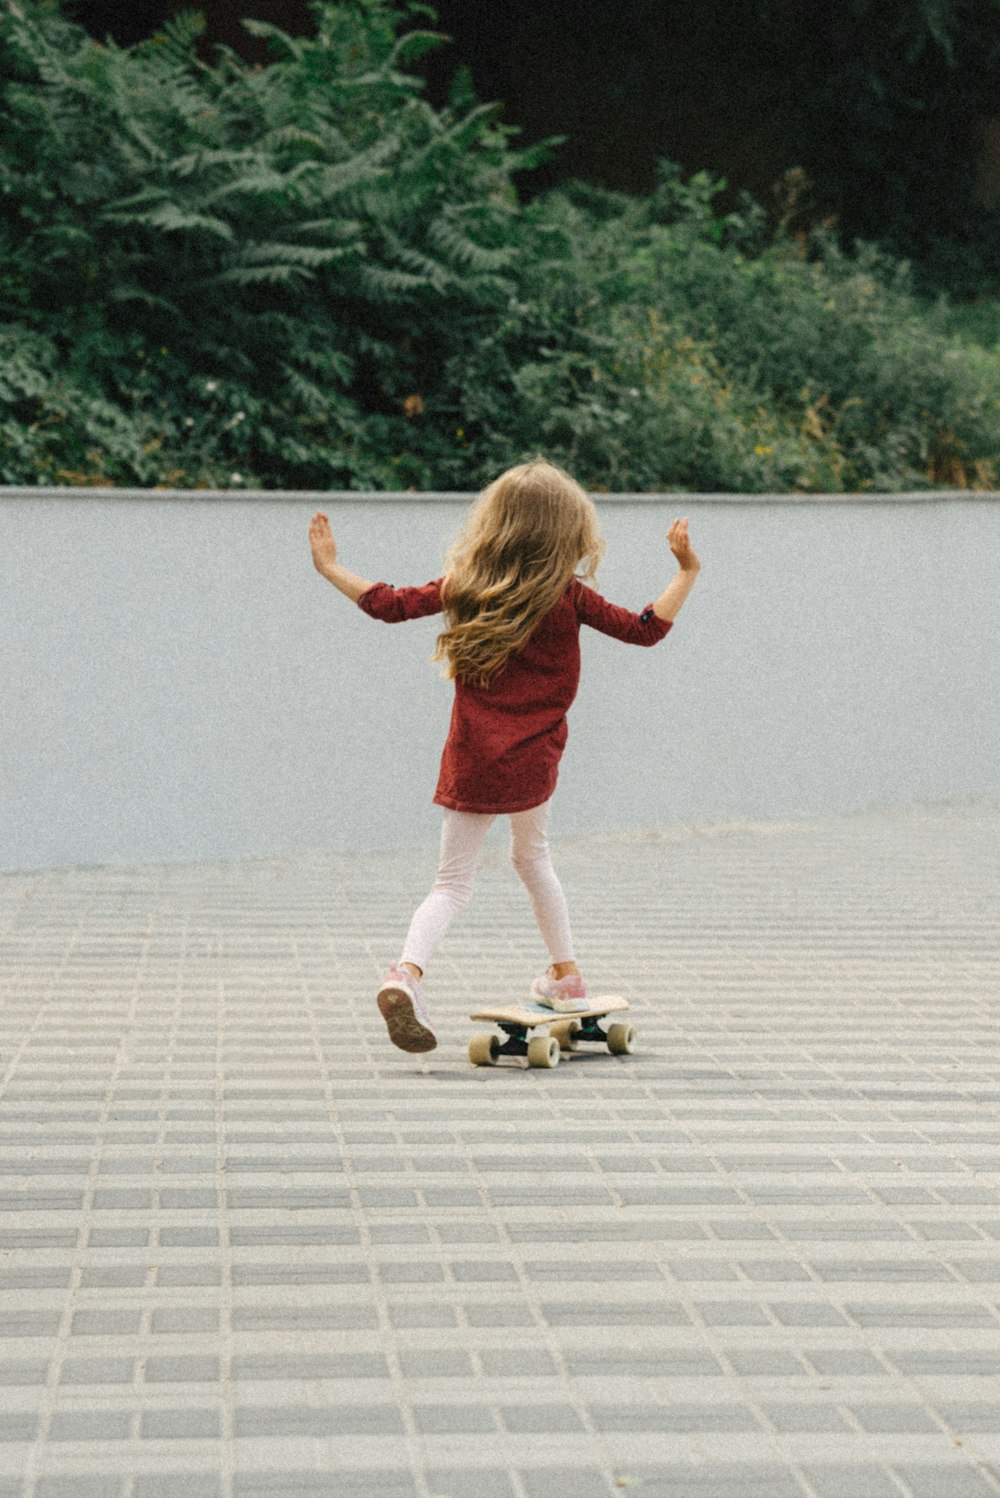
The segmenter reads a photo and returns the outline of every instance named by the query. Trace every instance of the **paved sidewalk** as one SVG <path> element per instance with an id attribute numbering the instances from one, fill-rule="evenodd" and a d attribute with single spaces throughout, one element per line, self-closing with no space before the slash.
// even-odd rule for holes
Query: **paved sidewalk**
<path id="1" fill-rule="evenodd" d="M 475 980 L 517 998 L 542 962 L 527 903 L 494 831 L 473 906 L 452 931 L 429 978 L 440 1049 L 418 1058 L 391 1049 L 373 1003 L 374 988 L 434 870 L 434 850 L 355 858 L 318 854 L 228 865 L 111 869 L 0 876 L 0 1498 L 431 1498 L 980 1498 L 1000 1494 L 1000 805 L 968 804 L 556 842 L 583 963 L 595 988 L 631 994 L 640 1047 L 632 1057 L 575 1056 L 550 1071 L 472 1068 L 466 1058 Z"/>

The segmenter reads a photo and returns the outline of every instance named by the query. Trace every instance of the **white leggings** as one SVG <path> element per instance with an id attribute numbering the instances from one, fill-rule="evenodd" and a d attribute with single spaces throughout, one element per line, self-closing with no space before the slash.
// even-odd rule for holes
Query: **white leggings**
<path id="1" fill-rule="evenodd" d="M 413 917 L 400 960 L 423 969 L 456 915 L 470 903 L 478 856 L 495 815 L 459 812 L 445 808 L 442 830 L 438 875 L 432 889 Z M 550 807 L 549 801 L 529 810 L 510 814 L 510 859 L 528 890 L 539 929 L 554 963 L 574 961 L 568 912 L 562 887 L 552 865 L 545 830 Z"/>

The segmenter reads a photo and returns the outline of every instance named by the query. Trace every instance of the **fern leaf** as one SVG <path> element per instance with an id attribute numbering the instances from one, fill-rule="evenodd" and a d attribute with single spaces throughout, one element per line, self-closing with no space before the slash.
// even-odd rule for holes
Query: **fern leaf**
<path id="1" fill-rule="evenodd" d="M 427 238 L 432 245 L 443 253 L 454 263 L 464 268 L 482 272 L 499 271 L 510 265 L 514 255 L 513 247 L 508 246 L 492 249 L 479 245 L 449 218 L 441 217 L 432 221 L 427 227 Z"/>
<path id="2" fill-rule="evenodd" d="M 296 398 L 300 405 L 310 412 L 322 412 L 328 403 L 328 391 L 287 363 L 283 363 L 280 367 L 287 387 Z"/>
<path id="3" fill-rule="evenodd" d="M 234 239 L 233 229 L 221 219 L 198 213 L 184 210 L 172 201 L 163 201 L 148 208 L 131 211 L 106 211 L 99 216 L 104 222 L 157 228 L 169 233 L 201 230 L 227 240 Z"/>
<path id="4" fill-rule="evenodd" d="M 421 276 L 438 290 L 443 290 L 446 285 L 454 279 L 452 273 L 438 261 L 434 260 L 411 245 L 403 242 L 396 235 L 386 232 L 384 236 L 386 247 L 391 253 L 394 259 L 414 273 Z"/>
<path id="5" fill-rule="evenodd" d="M 323 247 L 274 242 L 262 244 L 241 246 L 238 263 L 245 265 L 260 265 L 268 263 L 302 266 L 313 269 L 342 258 L 351 252 L 345 247 Z"/>
<path id="6" fill-rule="evenodd" d="M 163 26 L 152 36 L 134 49 L 134 55 L 144 60 L 160 62 L 168 59 L 174 66 L 186 69 L 198 64 L 194 50 L 197 42 L 205 33 L 206 23 L 204 15 L 196 10 L 190 9 L 179 12 L 167 19 Z"/>
<path id="7" fill-rule="evenodd" d="M 342 241 L 349 240 L 353 242 L 358 240 L 362 232 L 362 226 L 359 221 L 350 219 L 326 218 L 302 221 L 295 225 L 296 232 L 302 235 L 312 234 L 325 235 Z"/>
<path id="8" fill-rule="evenodd" d="M 313 270 L 305 266 L 272 262 L 259 265 L 242 264 L 231 267 L 203 280 L 200 284 L 206 288 L 229 284 L 246 286 L 263 285 L 281 286 L 310 281 L 315 278 Z"/>
<path id="9" fill-rule="evenodd" d="M 388 182 L 388 162 L 398 154 L 402 144 L 398 136 L 393 134 L 379 141 L 372 147 L 358 154 L 347 161 L 325 166 L 317 175 L 317 185 L 325 196 L 330 197 L 348 191 L 366 180 L 370 183 L 381 181 Z"/>
<path id="10" fill-rule="evenodd" d="M 390 57 L 390 67 L 409 63 L 447 43 L 450 39 L 446 34 L 425 30 L 414 30 L 397 39 Z"/>
<path id="11" fill-rule="evenodd" d="M 213 149 L 189 152 L 167 163 L 166 170 L 172 175 L 179 177 L 188 177 L 196 172 L 220 166 L 243 166 L 258 160 L 257 154 L 249 150 Z"/>
<path id="12" fill-rule="evenodd" d="M 446 129 L 440 138 L 441 142 L 452 142 L 463 145 L 489 118 L 498 114 L 502 108 L 501 103 L 484 103 L 476 106 Z"/>
<path id="13" fill-rule="evenodd" d="M 303 365 L 321 375 L 331 372 L 347 386 L 354 374 L 354 362 L 347 354 L 324 345 L 322 348 L 313 349 L 306 347 L 297 347 L 295 353 L 298 364 Z"/>
<path id="14" fill-rule="evenodd" d="M 316 151 L 324 151 L 327 144 L 320 135 L 299 125 L 287 123 L 276 127 L 261 139 L 261 149 L 268 150 L 288 145 L 313 147 Z"/>
<path id="15" fill-rule="evenodd" d="M 243 17 L 241 21 L 243 28 L 251 35 L 278 45 L 287 55 L 298 61 L 302 60 L 303 50 L 300 44 L 277 26 L 271 23 Z"/>
<path id="16" fill-rule="evenodd" d="M 205 204 L 216 203 L 226 198 L 243 196 L 254 197 L 294 197 L 294 191 L 301 167 L 287 173 L 278 172 L 259 164 L 252 173 L 222 185 L 206 195 L 203 200 Z"/>
<path id="17" fill-rule="evenodd" d="M 426 276 L 407 272 L 363 261 L 360 266 L 360 276 L 365 289 L 375 301 L 393 302 L 400 299 L 408 294 L 427 289 L 428 281 Z"/>
<path id="18" fill-rule="evenodd" d="M 183 315 L 179 307 L 172 301 L 136 285 L 121 285 L 112 288 L 108 295 L 108 300 L 113 303 L 137 302 L 159 312 L 165 313 L 179 324 L 183 319 Z"/>

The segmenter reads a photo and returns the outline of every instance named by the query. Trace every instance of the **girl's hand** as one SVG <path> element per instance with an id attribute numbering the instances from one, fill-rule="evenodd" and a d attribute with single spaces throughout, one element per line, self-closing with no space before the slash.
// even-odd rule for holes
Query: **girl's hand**
<path id="1" fill-rule="evenodd" d="M 669 545 L 682 570 L 695 572 L 700 570 L 700 561 L 691 546 L 688 534 L 688 520 L 677 518 L 674 522 L 667 535 Z"/>
<path id="2" fill-rule="evenodd" d="M 323 512 L 316 512 L 310 524 L 309 537 L 313 560 L 316 570 L 324 576 L 337 562 L 337 546 L 331 530 L 328 518 Z"/>
<path id="3" fill-rule="evenodd" d="M 666 622 L 673 622 L 695 584 L 700 567 L 700 561 L 692 549 L 687 530 L 688 520 L 677 518 L 674 522 L 667 535 L 670 548 L 678 562 L 680 570 L 673 578 L 664 592 L 653 605 L 653 610 L 657 617 Z"/>

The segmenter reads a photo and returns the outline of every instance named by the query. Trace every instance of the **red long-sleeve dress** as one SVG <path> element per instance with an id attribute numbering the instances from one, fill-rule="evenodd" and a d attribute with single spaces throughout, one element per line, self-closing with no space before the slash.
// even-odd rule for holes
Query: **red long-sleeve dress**
<path id="1" fill-rule="evenodd" d="M 505 814 L 527 810 L 547 801 L 555 791 L 559 762 L 568 737 L 567 712 L 577 693 L 580 671 L 579 625 L 585 624 L 627 643 L 649 646 L 664 638 L 672 624 L 658 618 L 649 604 L 640 615 L 608 602 L 592 588 L 573 578 L 557 604 L 540 621 L 524 645 L 512 654 L 484 688 L 461 678 L 456 679 L 454 702 L 434 802 L 462 812 Z M 395 588 L 384 582 L 376 583 L 357 600 L 360 608 L 370 616 L 390 624 L 442 612 L 441 578 L 421 586 Z"/>

